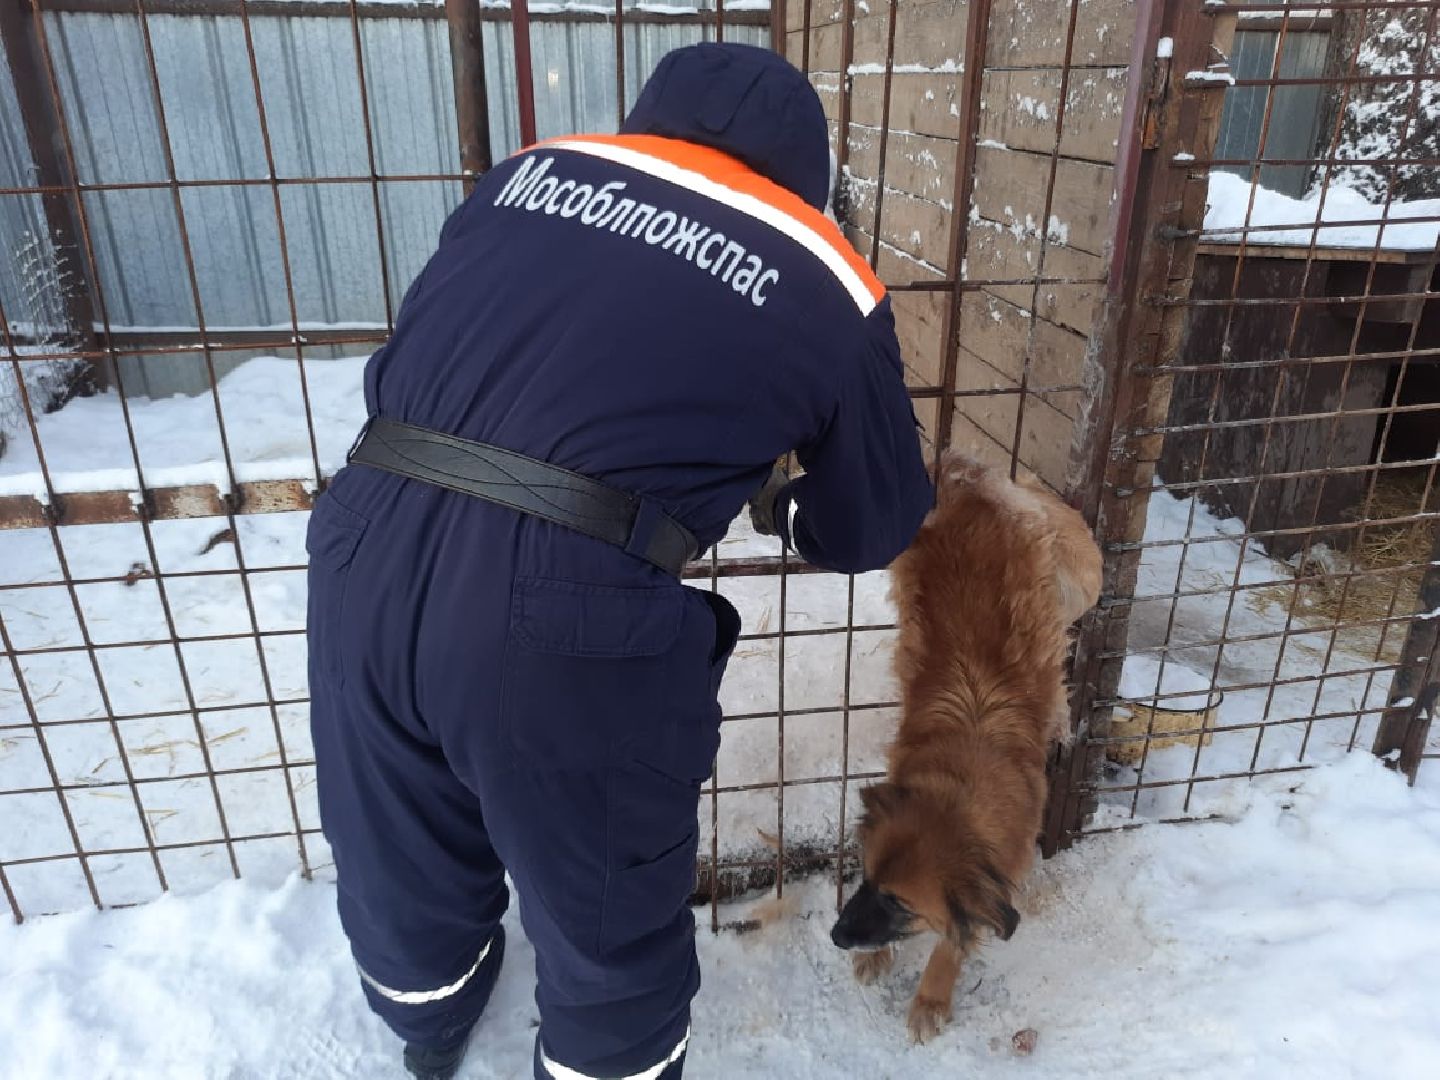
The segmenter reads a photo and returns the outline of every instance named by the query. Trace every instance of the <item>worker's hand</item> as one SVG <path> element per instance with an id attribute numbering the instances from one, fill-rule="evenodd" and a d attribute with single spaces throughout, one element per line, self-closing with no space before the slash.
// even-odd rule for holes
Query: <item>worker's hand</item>
<path id="1" fill-rule="evenodd" d="M 777 463 L 762 488 L 748 503 L 752 526 L 757 533 L 764 536 L 778 536 L 778 530 L 775 519 L 775 509 L 779 493 L 790 480 L 782 465 Z"/>

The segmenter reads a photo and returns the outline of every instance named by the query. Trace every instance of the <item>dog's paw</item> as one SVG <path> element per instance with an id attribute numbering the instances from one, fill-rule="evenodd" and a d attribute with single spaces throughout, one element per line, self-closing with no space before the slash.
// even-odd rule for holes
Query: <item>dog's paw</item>
<path id="1" fill-rule="evenodd" d="M 863 985 L 871 984 L 887 974 L 893 966 L 894 952 L 892 947 L 886 946 L 877 950 L 855 953 L 853 957 L 853 967 L 856 980 Z"/>
<path id="2" fill-rule="evenodd" d="M 950 1004 L 918 996 L 911 1003 L 907 1024 L 912 1039 L 917 1043 L 923 1044 L 931 1040 L 941 1033 L 951 1020 Z"/>

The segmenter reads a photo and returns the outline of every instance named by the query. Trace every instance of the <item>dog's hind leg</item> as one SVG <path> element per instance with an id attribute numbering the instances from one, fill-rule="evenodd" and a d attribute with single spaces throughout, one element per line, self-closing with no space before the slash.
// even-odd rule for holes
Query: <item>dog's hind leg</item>
<path id="1" fill-rule="evenodd" d="M 940 1033 L 950 1021 L 954 988 L 959 974 L 962 955 L 952 942 L 942 938 L 932 952 L 911 1005 L 908 1018 L 908 1028 L 913 1039 L 918 1043 L 925 1043 Z"/>
<path id="2" fill-rule="evenodd" d="M 856 980 L 863 985 L 871 984 L 888 973 L 892 969 L 894 958 L 894 951 L 892 946 L 887 945 L 879 949 L 854 953 L 852 962 Z"/>

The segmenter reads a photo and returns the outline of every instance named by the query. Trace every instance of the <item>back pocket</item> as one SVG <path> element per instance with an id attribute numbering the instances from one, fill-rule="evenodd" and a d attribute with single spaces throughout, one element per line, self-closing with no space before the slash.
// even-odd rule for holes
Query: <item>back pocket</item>
<path id="1" fill-rule="evenodd" d="M 514 587 L 502 702 L 503 724 L 514 755 L 525 767 L 545 769 L 601 768 L 615 761 L 619 746 L 639 738 L 663 716 L 671 673 L 668 655 L 677 644 L 684 613 L 684 595 L 678 585 L 641 589 L 619 588 L 536 578 L 519 578 Z"/>

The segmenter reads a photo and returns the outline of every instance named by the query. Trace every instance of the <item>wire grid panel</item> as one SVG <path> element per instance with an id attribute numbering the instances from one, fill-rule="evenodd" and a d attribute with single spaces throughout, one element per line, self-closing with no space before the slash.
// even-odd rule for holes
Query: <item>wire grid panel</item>
<path id="1" fill-rule="evenodd" d="M 1436 691 L 1435 626 L 1440 610 L 1440 491 L 1440 306 L 1436 302 L 1440 186 L 1435 103 L 1440 100 L 1440 40 L 1436 4 L 1399 2 L 1288 7 L 1211 4 L 1168 15 L 1178 69 L 1164 74 L 1177 100 L 1154 144 L 1146 258 L 1154 269 L 1125 350 L 1121 409 L 1116 412 L 1104 493 L 1111 594 L 1088 638 L 1093 666 L 1084 791 L 1098 813 L 1085 829 L 1111 829 L 1144 820 L 1225 816 L 1244 798 L 1243 783 L 1254 776 L 1302 770 L 1360 748 L 1395 755 L 1409 776 L 1438 749 L 1427 729 Z M 1217 110 L 1198 105 L 1233 79 L 1222 62 L 1234 35 L 1259 19 L 1274 42 L 1268 71 L 1234 82 L 1248 110 L 1261 103 L 1258 137 L 1244 159 L 1212 157 Z M 1323 89 L 1313 147 L 1275 153 L 1277 103 L 1299 86 Z M 1293 75 L 1287 50 L 1293 32 L 1313 34 L 1320 25 L 1330 37 L 1324 72 Z M 1286 197 L 1263 185 L 1270 168 L 1304 169 L 1303 195 Z M 1183 193 L 1203 184 L 1203 202 Z"/>
<path id="2" fill-rule="evenodd" d="M 465 183 L 516 142 L 523 123 L 610 127 L 666 45 L 728 36 L 763 41 L 770 14 L 711 6 L 658 13 L 618 4 L 614 16 L 536 14 L 528 35 L 493 8 L 336 4 L 61 1 L 5 5 L 0 221 L 22 241 L 0 294 L 4 406 L 0 419 L 0 883 L 13 916 L 130 903 L 240 875 L 266 880 L 330 870 L 315 808 L 304 655 L 304 535 L 311 499 L 338 467 L 363 417 L 362 355 L 386 337 L 403 289 Z M 598 103 L 529 61 L 568 36 L 595 54 L 595 30 L 617 65 Z M 451 49 L 468 84 L 460 95 L 452 81 Z"/>
<path id="3" fill-rule="evenodd" d="M 1133 17 L 1128 4 L 1030 4 L 1011 2 L 858 3 L 847 0 L 790 1 L 784 9 L 785 54 L 811 77 L 827 110 L 840 176 L 840 215 L 846 233 L 888 285 L 923 440 L 934 458 L 951 448 L 1064 490 L 1080 404 L 1086 345 L 1104 285 L 1116 151 L 1123 122 Z M 774 824 L 757 828 L 756 858 L 726 861 L 726 831 L 737 818 L 716 802 L 719 837 L 712 837 L 715 895 L 772 884 L 782 890 L 786 876 L 824 869 L 835 876 L 837 899 L 857 868 L 855 788 L 878 777 L 898 713 L 888 669 L 894 619 L 869 578 L 858 578 L 838 597 L 831 583 L 797 575 L 787 562 L 778 590 L 780 698 L 760 737 L 773 742 L 774 776 L 744 792 Z M 828 593 L 845 606 L 844 623 L 810 641 L 810 596 Z M 822 745 L 832 747 L 833 775 L 795 773 L 796 761 Z M 828 680 L 826 711 L 816 713 L 805 700 L 817 677 Z M 733 788 L 722 749 L 716 792 Z M 749 719 L 736 717 L 726 723 L 727 745 Z"/>
<path id="4" fill-rule="evenodd" d="M 70 309 L 63 331 L 94 326 L 76 340 L 6 317 L 8 362 L 17 378 L 47 362 L 93 361 L 101 395 L 75 398 L 48 415 L 25 394 L 31 489 L 18 484 L 6 503 L 5 650 L 6 813 L 23 816 L 25 843 L 0 853 L 5 889 L 15 914 L 135 900 L 231 875 L 325 870 L 304 721 L 302 510 L 337 465 L 360 417 L 358 347 L 383 339 L 403 275 L 380 281 L 371 325 L 315 323 L 298 309 L 286 199 L 339 186 L 357 191 L 375 228 L 373 267 L 386 274 L 392 194 L 419 182 L 457 183 L 482 164 L 481 111 L 461 97 L 458 124 L 465 168 L 399 177 L 376 168 L 372 117 L 387 99 L 388 70 L 366 62 L 366 21 L 389 13 L 345 6 L 358 107 L 350 116 L 367 151 L 359 173 L 277 167 L 268 72 L 256 49 L 253 4 L 225 10 L 244 42 L 264 173 L 243 177 L 178 175 L 167 93 L 146 8 L 132 17 L 146 63 L 161 170 L 155 177 L 114 179 L 84 171 L 87 125 L 75 124 L 57 67 L 54 19 L 30 18 L 33 114 L 52 123 L 61 152 L 4 194 L 35 199 L 74 236 L 64 299 L 90 301 L 94 317 Z M 1059 485 L 1083 342 L 1097 294 L 1128 49 L 1124 6 L 1058 5 L 1040 51 L 1017 52 L 1020 5 L 939 3 L 918 5 L 792 4 L 771 14 L 792 59 L 810 73 L 831 115 L 848 233 L 890 285 L 918 416 L 934 454 L 951 443 Z M 829 866 L 840 885 L 850 868 L 853 786 L 879 776 L 896 713 L 888 659 L 893 626 L 882 575 L 838 580 L 813 574 L 741 526 L 687 576 L 726 593 L 748 625 L 724 688 L 725 742 L 703 805 L 702 894 L 719 898 Z M 272 209 L 288 318 L 280 328 L 212 326 L 189 235 L 189 190 L 238 189 Z M 110 318 L 113 285 L 94 249 L 114 238 L 91 198 L 115 191 L 156 197 L 178 243 L 195 325 L 127 328 Z M 654 19 L 712 38 L 741 32 L 754 15 L 717 6 L 697 20 L 622 10 L 613 22 L 616 73 L 637 72 L 627 22 Z M 524 139 L 545 119 L 534 106 L 549 84 L 520 31 L 508 45 L 517 100 L 510 122 Z M 158 401 L 133 381 L 181 361 L 200 364 L 202 393 Z M 471 78 L 505 41 L 483 33 L 456 67 Z M 469 28 L 451 23 L 451 48 L 464 49 Z M 636 88 L 617 77 L 616 111 Z M 1026 184 L 1004 196 L 1006 177 L 1019 173 Z M 136 280 L 163 267 L 141 262 Z"/>
<path id="5" fill-rule="evenodd" d="M 89 132 L 71 123 L 46 19 L 31 19 L 30 123 L 50 105 L 57 153 L 3 195 L 36 200 L 78 254 L 54 267 L 66 321 L 2 319 L 39 488 L 7 495 L 4 542 L 30 546 L 3 581 L 6 672 L 5 812 L 24 822 L 0 856 L 0 877 L 14 914 L 128 901 L 230 875 L 324 869 L 304 726 L 299 535 L 305 506 L 337 464 L 359 419 L 359 358 L 331 359 L 385 336 L 398 282 L 387 279 L 387 195 L 415 182 L 462 184 L 476 165 L 479 125 L 490 110 L 458 109 L 463 167 L 415 178 L 377 170 L 372 116 L 383 96 L 362 39 L 362 9 L 345 6 L 348 25 L 366 162 L 359 175 L 277 173 L 268 122 L 259 125 L 268 171 L 261 178 L 181 180 L 148 16 L 134 15 L 152 86 L 162 169 L 158 179 L 113 181 L 86 176 L 77 149 Z M 789 56 L 809 73 L 826 104 L 842 174 L 846 230 L 889 284 L 918 414 L 935 455 L 952 446 L 1090 500 L 1103 488 L 1077 475 L 1075 462 L 1119 432 L 1144 487 L 1104 474 L 1113 587 L 1105 616 L 1086 640 L 1100 712 L 1113 718 L 1145 697 L 1126 691 L 1155 675 L 1141 736 L 1110 726 L 1078 759 L 1110 773 L 1080 786 L 1110 807 L 1096 825 L 1172 810 L 1146 793 L 1194 789 L 1278 765 L 1256 756 L 1246 769 L 1156 778 L 1166 747 L 1171 698 L 1204 694 L 1207 715 L 1262 687 L 1217 679 L 1232 643 L 1303 636 L 1298 598 L 1280 631 L 1232 632 L 1234 599 L 1263 587 L 1240 574 L 1258 548 L 1275 562 L 1278 536 L 1371 531 L 1377 523 L 1315 516 L 1295 527 L 1244 519 L 1208 489 L 1241 489 L 1267 514 L 1289 504 L 1261 490 L 1288 479 L 1333 487 L 1344 467 L 1220 469 L 1212 433 L 1277 427 L 1425 414 L 1398 397 L 1416 378 L 1398 375 L 1388 408 L 1341 404 L 1196 420 L 1167 410 L 1235 400 L 1226 390 L 1175 392 L 1185 376 L 1235 376 L 1172 356 L 1137 372 L 1116 431 L 1088 426 L 1099 302 L 1196 319 L 1195 342 L 1211 334 L 1197 313 L 1274 307 L 1271 279 L 1224 294 L 1118 295 L 1107 253 L 1125 234 L 1125 150 L 1145 119 L 1137 62 L 1159 58 L 1158 35 L 1125 4 L 930 3 L 881 5 L 814 0 L 772 12 Z M 741 527 L 688 576 L 730 595 L 748 622 L 724 691 L 725 742 L 701 812 L 708 846 L 700 884 L 718 926 L 721 897 L 828 868 L 840 887 L 853 868 L 853 787 L 878 775 L 896 713 L 887 660 L 893 625 L 881 576 L 834 580 L 814 575 Z M 189 229 L 188 188 L 253 188 L 270 201 L 289 318 L 281 328 L 211 326 Z M 313 325 L 299 314 L 286 230 L 288 189 L 355 188 L 373 219 L 381 312 L 373 327 Z M 91 196 L 142 189 L 168 207 L 196 325 L 135 328 L 115 324 L 97 245 L 110 238 Z M 1183 612 L 1185 559 L 1155 597 L 1136 590 L 1145 551 L 1218 549 L 1227 538 L 1239 544 L 1217 642 L 1176 635 L 1185 622 L 1167 613 L 1158 645 L 1129 637 L 1152 600 Z M 1342 294 L 1292 290 L 1291 308 L 1338 310 L 1366 327 L 1391 305 L 1420 300 L 1405 347 L 1327 352 L 1341 371 L 1386 352 L 1417 358 L 1430 288 L 1377 292 L 1373 284 Z M 1376 671 L 1285 674 L 1281 649 L 1258 717 L 1225 725 L 1250 731 L 1317 729 L 1323 717 L 1273 718 L 1271 702 L 1307 678 L 1321 687 Z M 1399 660 L 1376 738 L 1399 729 L 1410 748 L 1431 674 Z M 124 359 L 152 370 L 183 357 L 201 366 L 203 393 L 174 403 L 135 392 Z M 1191 258 L 1246 260 L 1252 234 L 1284 232 L 1244 219 L 1186 237 Z M 523 33 L 513 37 L 517 132 L 534 135 L 543 85 Z M 1162 132 L 1166 166 L 1207 192 L 1208 173 L 1196 121 Z M 1169 81 L 1194 96 L 1228 82 L 1193 31 L 1174 55 L 1199 57 Z M 1211 681 L 1175 686 L 1173 652 L 1213 648 Z M 98 360 L 92 377 L 107 393 L 65 401 L 63 363 Z M 247 5 L 239 6 L 257 118 L 270 115 Z M 1188 499 L 1181 531 L 1150 487 L 1154 471 Z M 48 415 L 32 399 L 35 369 L 63 379 Z M 617 72 L 628 71 L 626 20 L 651 17 L 623 10 L 613 24 Z M 724 8 L 690 18 L 696 38 L 727 33 Z M 281 453 L 266 452 L 278 417 L 291 416 L 298 434 Z M 1100 765 L 1108 747 L 1139 743 L 1141 759 Z M 1431 476 L 1409 521 L 1429 524 Z M 1294 353 L 1276 369 L 1319 367 L 1314 354 Z M 1360 475 L 1406 471 L 1380 454 Z M 1207 752 L 1222 731 L 1209 719 L 1195 741 Z M 1371 577 L 1336 563 L 1322 581 Z M 1170 3 L 1163 10 L 1198 21 L 1199 6 Z M 1187 458 L 1185 436 L 1199 432 L 1207 450 Z M 1413 633 L 1402 656 L 1434 656 Z M 1199 471 L 1170 475 L 1167 452 Z M 1342 596 L 1331 630 L 1351 627 Z M 616 110 L 633 93 L 616 77 Z M 1380 625 L 1434 626 L 1395 615 Z"/>
<path id="6" fill-rule="evenodd" d="M 1084 352 L 1105 277 L 1105 257 L 1111 226 L 1110 198 L 1129 65 L 1133 14 L 1129 3 L 1032 4 L 1011 0 L 898 4 L 831 1 L 787 6 L 787 55 L 810 72 L 831 117 L 842 174 L 847 232 L 889 283 L 920 417 L 938 450 L 950 446 L 1063 488 L 1081 399 Z"/>

